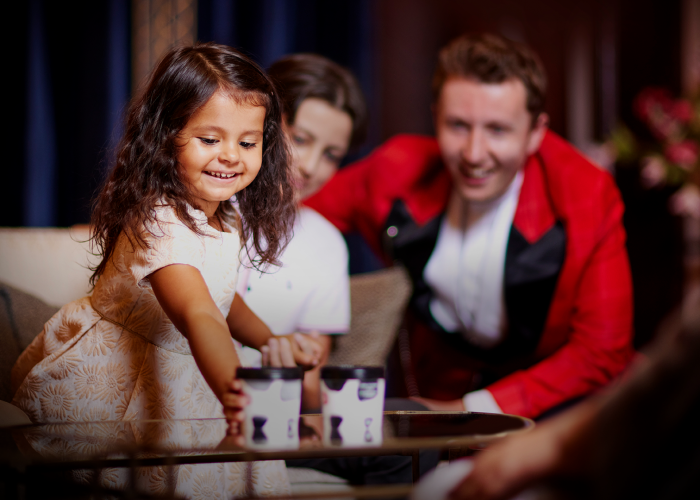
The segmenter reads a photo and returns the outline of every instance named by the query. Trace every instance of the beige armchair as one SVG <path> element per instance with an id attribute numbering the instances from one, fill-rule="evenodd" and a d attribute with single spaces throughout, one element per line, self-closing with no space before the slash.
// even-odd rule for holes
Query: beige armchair
<path id="1" fill-rule="evenodd" d="M 349 334 L 337 337 L 335 346 L 329 357 L 328 365 L 340 365 L 347 364 L 354 365 L 383 366 L 395 339 L 405 311 L 412 289 L 408 274 L 403 267 L 396 266 L 378 271 L 350 276 L 351 295 L 351 326 Z"/>

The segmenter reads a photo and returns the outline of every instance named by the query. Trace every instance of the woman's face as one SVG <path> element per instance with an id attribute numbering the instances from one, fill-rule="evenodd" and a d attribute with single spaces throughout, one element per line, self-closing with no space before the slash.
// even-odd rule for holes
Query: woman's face
<path id="1" fill-rule="evenodd" d="M 348 149 L 352 131 L 352 119 L 347 113 L 332 106 L 326 101 L 316 98 L 306 98 L 299 107 L 293 123 L 287 123 L 287 133 L 293 145 L 293 169 L 295 176 L 296 197 L 297 201 L 302 201 L 317 192 L 336 172 L 341 161 Z"/>

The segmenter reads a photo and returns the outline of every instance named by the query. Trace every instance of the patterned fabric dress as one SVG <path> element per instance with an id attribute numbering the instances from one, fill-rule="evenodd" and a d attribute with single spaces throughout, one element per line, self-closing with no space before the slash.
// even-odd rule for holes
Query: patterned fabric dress
<path id="1" fill-rule="evenodd" d="M 150 229 L 155 235 L 146 234 L 150 248 L 133 247 L 124 235 L 120 237 L 113 256 L 91 295 L 66 305 L 47 322 L 42 332 L 19 358 L 12 372 L 13 388 L 17 388 L 13 403 L 25 411 L 34 422 L 223 418 L 223 408 L 199 371 L 185 337 L 175 328 L 158 303 L 147 278 L 152 272 L 172 264 L 191 265 L 200 271 L 218 308 L 227 317 L 235 293 L 241 245 L 237 230 L 222 234 L 210 227 L 203 212 L 190 208 L 190 212 L 207 236 L 198 236 L 187 228 L 169 207 L 157 207 L 158 223 Z M 291 491 L 284 462 L 277 462 L 183 465 L 177 468 L 175 493 L 191 497 L 227 498 L 232 496 L 285 494 Z M 138 439 L 156 439 L 160 445 L 179 447 L 213 447 L 225 436 L 223 421 L 220 430 L 211 425 L 173 426 L 159 425 L 157 435 L 134 435 Z M 165 474 L 160 467 L 142 468 L 137 475 L 138 486 L 152 492 L 165 491 Z M 128 477 L 125 469 L 101 471 L 100 482 L 111 488 L 123 487 Z M 49 444 L 38 440 L 32 444 L 40 453 Z"/>

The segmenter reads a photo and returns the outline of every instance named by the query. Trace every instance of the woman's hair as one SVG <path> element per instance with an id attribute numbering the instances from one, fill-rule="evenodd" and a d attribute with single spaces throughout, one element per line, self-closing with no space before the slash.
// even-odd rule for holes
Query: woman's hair
<path id="1" fill-rule="evenodd" d="M 171 49 L 155 68 L 143 93 L 130 103 L 127 114 L 124 135 L 119 144 L 115 164 L 95 202 L 92 217 L 92 239 L 102 257 L 91 278 L 93 286 L 103 272 L 115 249 L 119 235 L 124 233 L 131 243 L 146 248 L 144 228 L 157 221 L 155 207 L 162 203 L 172 206 L 178 218 L 196 234 L 204 234 L 188 211 L 187 206 L 197 206 L 181 173 L 178 162 L 178 136 L 194 113 L 219 90 L 237 102 L 265 108 L 262 166 L 252 183 L 236 195 L 240 216 L 230 203 L 221 203 L 215 214 L 240 229 L 242 241 L 251 241 L 256 254 L 255 264 L 277 263 L 276 258 L 287 243 L 292 226 L 295 209 L 292 187 L 289 178 L 290 157 L 281 126 L 282 112 L 280 100 L 272 81 L 256 63 L 236 50 L 223 45 L 207 43 Z"/>
<path id="2" fill-rule="evenodd" d="M 544 68 L 538 56 L 528 46 L 491 34 L 467 34 L 454 39 L 440 51 L 437 65 L 432 84 L 433 102 L 437 102 L 444 83 L 451 77 L 472 78 L 481 83 L 501 83 L 510 79 L 520 80 L 524 84 L 527 94 L 526 106 L 534 124 L 539 116 L 544 110 L 547 82 Z"/>
<path id="3" fill-rule="evenodd" d="M 306 98 L 317 98 L 325 101 L 335 108 L 347 113 L 352 118 L 352 131 L 350 143 L 351 147 L 356 147 L 364 141 L 367 131 L 367 106 L 358 82 L 350 72 L 332 61 L 322 56 L 314 54 L 296 54 L 282 58 L 272 64 L 268 71 L 269 75 L 273 78 L 280 92 L 285 115 L 288 123 L 293 123 L 299 107 Z"/>

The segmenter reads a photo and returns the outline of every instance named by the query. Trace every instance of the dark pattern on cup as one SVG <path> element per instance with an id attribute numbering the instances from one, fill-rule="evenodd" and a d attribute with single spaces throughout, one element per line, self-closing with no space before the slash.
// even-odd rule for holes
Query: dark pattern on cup
<path id="1" fill-rule="evenodd" d="M 342 389 L 345 384 L 347 380 L 348 379 L 324 379 L 325 383 L 329 390 L 338 391 L 342 390 Z"/>
<path id="2" fill-rule="evenodd" d="M 264 433 L 262 429 L 267 421 L 267 417 L 257 416 L 253 416 L 252 421 L 254 426 L 253 441 L 254 442 L 259 444 L 267 442 L 267 437 Z"/>
<path id="3" fill-rule="evenodd" d="M 330 416 L 331 428 L 331 435 L 330 439 L 333 444 L 342 444 L 343 439 L 339 431 L 339 427 L 343 420 L 343 418 L 339 416 Z"/>
<path id="4" fill-rule="evenodd" d="M 358 399 L 361 401 L 369 400 L 377 396 L 377 381 L 372 382 L 360 382 L 358 389 Z"/>

